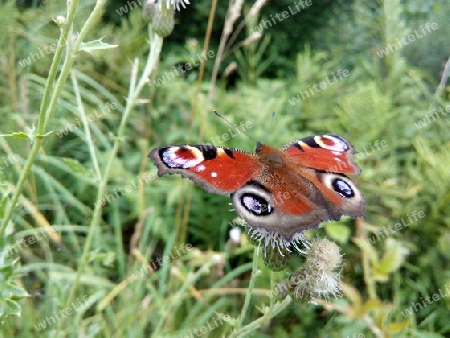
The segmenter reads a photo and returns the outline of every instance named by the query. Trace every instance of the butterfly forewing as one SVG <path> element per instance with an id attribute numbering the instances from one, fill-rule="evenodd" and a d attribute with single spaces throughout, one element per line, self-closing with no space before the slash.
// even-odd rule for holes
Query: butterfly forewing
<path id="1" fill-rule="evenodd" d="M 217 147 L 206 145 L 178 145 L 153 149 L 147 156 L 153 159 L 158 169 L 158 175 L 171 174 L 177 173 L 192 180 L 196 183 L 204 187 L 206 191 L 219 194 L 228 194 L 236 190 L 252 179 L 261 170 L 261 165 L 257 160 L 255 156 L 249 153 L 233 149 Z"/>

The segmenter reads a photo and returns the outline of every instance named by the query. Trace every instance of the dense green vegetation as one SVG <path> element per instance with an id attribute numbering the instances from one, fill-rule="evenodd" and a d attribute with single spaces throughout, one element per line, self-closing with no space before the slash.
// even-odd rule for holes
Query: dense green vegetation
<path id="1" fill-rule="evenodd" d="M 137 0 L 132 10 L 129 2 L 72 0 L 66 9 L 66 2 L 7 1 L 0 4 L 0 115 L 0 277 L 0 331 L 3 337 L 230 337 L 447 337 L 450 333 L 450 253 L 447 246 L 450 239 L 450 106 L 447 82 L 450 72 L 450 46 L 448 42 L 450 5 L 445 1 L 326 1 L 314 1 L 302 8 L 299 1 L 267 3 L 255 12 L 251 1 L 234 10 L 236 22 L 229 17 L 227 4 L 200 0 L 175 13 L 174 32 L 162 38 L 168 19 L 146 21 Z M 151 148 L 172 144 L 207 143 L 253 151 L 255 142 L 235 131 L 211 112 L 216 110 L 237 125 L 249 123 L 246 131 L 251 137 L 277 147 L 305 136 L 327 133 L 343 135 L 353 143 L 362 175 L 353 178 L 366 198 L 366 218 L 354 220 L 346 217 L 305 233 L 307 239 L 327 238 L 339 245 L 342 256 L 342 295 L 300 300 L 297 294 L 285 295 L 275 286 L 297 271 L 307 271 L 308 258 L 293 252 L 285 270 L 274 273 L 264 263 L 257 245 L 242 235 L 239 245 L 229 239 L 230 226 L 242 223 L 228 207 L 229 197 L 209 194 L 188 180 L 175 176 L 156 177 L 156 166 L 146 157 Z M 276 16 L 296 4 L 302 9 L 281 20 Z M 276 111 L 275 122 L 270 126 L 271 113 Z M 263 29 L 265 20 L 274 24 Z"/>

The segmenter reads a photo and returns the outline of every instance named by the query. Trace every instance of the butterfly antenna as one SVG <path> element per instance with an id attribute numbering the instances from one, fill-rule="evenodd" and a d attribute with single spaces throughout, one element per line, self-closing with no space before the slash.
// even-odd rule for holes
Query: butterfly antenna
<path id="1" fill-rule="evenodd" d="M 256 140 L 243 130 L 242 130 L 236 125 L 223 116 L 218 112 L 215 110 L 212 111 L 219 117 L 225 121 L 230 125 L 237 129 L 237 130 L 245 135 L 252 140 L 259 144 L 260 142 Z"/>
<path id="2" fill-rule="evenodd" d="M 273 124 L 274 122 L 275 112 L 272 112 L 271 120 L 269 130 L 272 130 Z M 264 141 L 265 144 L 267 144 L 267 139 L 268 135 L 267 133 L 266 138 Z"/>

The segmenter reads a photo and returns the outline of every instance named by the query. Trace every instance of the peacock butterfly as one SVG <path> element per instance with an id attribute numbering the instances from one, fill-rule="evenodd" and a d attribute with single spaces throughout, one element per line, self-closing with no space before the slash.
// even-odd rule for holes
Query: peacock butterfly
<path id="1" fill-rule="evenodd" d="M 296 233 L 315 228 L 323 221 L 332 220 L 339 220 L 342 215 L 348 215 L 354 218 L 364 216 L 364 197 L 357 187 L 345 174 L 360 174 L 360 169 L 354 162 L 354 148 L 344 137 L 333 135 L 318 135 L 304 138 L 285 145 L 279 149 L 257 142 L 256 154 L 234 149 L 205 145 L 175 145 L 152 149 L 148 155 L 155 163 L 158 169 L 158 177 L 167 174 L 179 174 L 190 179 L 204 188 L 207 192 L 219 194 L 231 194 L 232 203 L 238 215 L 252 227 L 260 227 L 269 232 L 276 231 L 289 241 Z"/>

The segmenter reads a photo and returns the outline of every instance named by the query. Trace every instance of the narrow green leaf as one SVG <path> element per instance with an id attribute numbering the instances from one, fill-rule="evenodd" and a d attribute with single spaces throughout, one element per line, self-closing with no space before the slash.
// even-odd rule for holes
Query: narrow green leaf
<path id="1" fill-rule="evenodd" d="M 62 157 L 63 162 L 75 173 L 85 174 L 87 171 L 86 167 L 82 165 L 79 161 L 71 158 L 64 157 L 63 159 Z"/>
<path id="2" fill-rule="evenodd" d="M 396 332 L 404 329 L 409 324 L 410 320 L 408 319 L 405 320 L 400 322 L 398 322 L 392 323 L 387 325 L 386 328 L 388 332 Z"/>
<path id="3" fill-rule="evenodd" d="M 113 45 L 102 42 L 102 38 L 97 40 L 89 41 L 90 42 L 81 43 L 80 47 L 80 51 L 84 51 L 88 53 L 93 54 L 94 51 L 101 50 L 116 48 L 119 45 Z"/>
<path id="4" fill-rule="evenodd" d="M 30 139 L 28 134 L 24 132 L 12 132 L 14 133 L 6 134 L 0 134 L 1 137 L 11 137 L 17 139 Z"/>
<path id="5" fill-rule="evenodd" d="M 50 131 L 44 134 L 36 134 L 35 138 L 36 137 L 37 138 L 41 138 L 41 139 L 49 136 L 56 132 L 57 131 L 54 130 Z"/>

